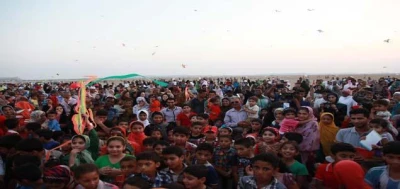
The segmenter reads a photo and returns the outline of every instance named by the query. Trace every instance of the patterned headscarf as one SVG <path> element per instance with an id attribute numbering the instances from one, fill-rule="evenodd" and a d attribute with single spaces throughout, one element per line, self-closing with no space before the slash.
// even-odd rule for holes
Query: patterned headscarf
<path id="1" fill-rule="evenodd" d="M 60 165 L 50 168 L 44 169 L 43 174 L 43 178 L 44 182 L 62 182 L 66 185 L 65 189 L 66 188 L 72 184 L 73 180 L 72 173 L 68 167 L 64 165 Z"/>
<path id="2" fill-rule="evenodd" d="M 36 110 L 34 111 L 30 114 L 30 118 L 29 122 L 40 122 L 41 120 L 41 115 L 45 114 L 45 112 L 40 110 Z"/>

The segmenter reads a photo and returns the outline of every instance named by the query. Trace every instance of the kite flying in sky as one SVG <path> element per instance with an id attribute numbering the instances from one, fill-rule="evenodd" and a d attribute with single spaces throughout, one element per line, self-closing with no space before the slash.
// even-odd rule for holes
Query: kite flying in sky
<path id="1" fill-rule="evenodd" d="M 184 64 L 182 64 L 182 68 L 186 68 L 186 65 Z"/>

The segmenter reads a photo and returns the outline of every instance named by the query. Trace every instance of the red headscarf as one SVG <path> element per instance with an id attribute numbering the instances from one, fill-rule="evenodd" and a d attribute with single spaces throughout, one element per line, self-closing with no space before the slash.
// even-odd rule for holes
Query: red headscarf
<path id="1" fill-rule="evenodd" d="M 128 136 L 128 140 L 131 144 L 135 151 L 135 155 L 136 155 L 143 151 L 143 141 L 146 137 L 146 136 L 143 131 L 142 133 L 131 132 Z M 132 121 L 129 126 L 130 130 L 132 130 L 132 126 L 135 124 L 141 125 L 144 129 L 144 124 L 138 121 Z"/>

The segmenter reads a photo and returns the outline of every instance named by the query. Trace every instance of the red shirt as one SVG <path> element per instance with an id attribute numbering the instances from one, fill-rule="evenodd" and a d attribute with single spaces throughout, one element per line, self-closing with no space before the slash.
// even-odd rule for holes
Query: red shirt
<path id="1" fill-rule="evenodd" d="M 191 111 L 188 117 L 184 112 L 182 112 L 178 114 L 177 117 L 177 121 L 180 121 L 181 126 L 183 126 L 189 128 L 191 127 L 191 123 L 190 118 L 192 115 L 196 115 L 196 113 L 192 112 Z"/>
<path id="2" fill-rule="evenodd" d="M 339 188 L 340 185 L 337 183 L 339 183 L 335 176 L 333 172 L 333 164 L 331 163 L 327 164 L 320 164 L 317 169 L 316 171 L 315 178 L 316 179 L 322 182 L 324 187 L 326 188 L 330 188 L 334 189 Z"/>
<path id="3" fill-rule="evenodd" d="M 209 107 L 210 115 L 209 113 L 209 118 L 211 121 L 215 121 L 219 116 L 221 112 L 221 110 L 219 106 L 218 105 L 210 104 Z"/>

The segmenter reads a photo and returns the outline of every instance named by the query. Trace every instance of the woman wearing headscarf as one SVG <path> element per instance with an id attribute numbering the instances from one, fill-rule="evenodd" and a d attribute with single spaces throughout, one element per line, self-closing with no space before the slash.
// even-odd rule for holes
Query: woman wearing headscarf
<path id="1" fill-rule="evenodd" d="M 324 156 L 327 156 L 331 154 L 331 150 L 330 152 L 331 147 L 334 143 L 336 135 L 339 130 L 339 128 L 335 125 L 334 120 L 334 116 L 332 113 L 326 112 L 321 114 L 320 119 L 319 125 L 320 131 L 320 139 L 323 152 Z"/>
<path id="2" fill-rule="evenodd" d="M 139 96 L 136 100 L 137 104 L 134 106 L 132 110 L 133 114 L 134 114 L 138 115 L 141 110 L 145 110 L 148 111 L 149 107 L 149 106 L 145 98 L 140 96 L 140 98 Z"/>
<path id="3" fill-rule="evenodd" d="M 48 124 L 47 126 L 47 120 L 46 113 L 44 111 L 38 110 L 33 111 L 30 115 L 30 118 L 29 122 L 35 122 L 41 124 L 42 128 L 47 128 Z"/>
<path id="4" fill-rule="evenodd" d="M 323 104 L 320 106 L 321 108 L 320 112 L 329 112 L 333 114 L 335 119 L 334 121 L 337 126 L 341 126 L 341 125 L 345 118 L 347 114 L 347 105 L 338 102 L 339 100 L 339 98 L 337 94 L 335 93 L 331 93 L 327 95 L 328 101 L 328 102 Z"/>
<path id="5" fill-rule="evenodd" d="M 335 166 L 333 170 L 334 175 L 337 181 L 341 186 L 341 188 L 352 189 L 373 189 L 365 182 L 364 177 L 365 173 L 362 167 L 357 163 L 353 161 L 349 160 L 342 160 L 335 164 Z"/>
<path id="6" fill-rule="evenodd" d="M 46 189 L 70 189 L 74 188 L 74 180 L 72 176 L 72 172 L 70 170 L 68 166 L 62 165 L 58 165 L 50 168 L 45 168 L 43 172 L 43 178 L 44 184 Z"/>

